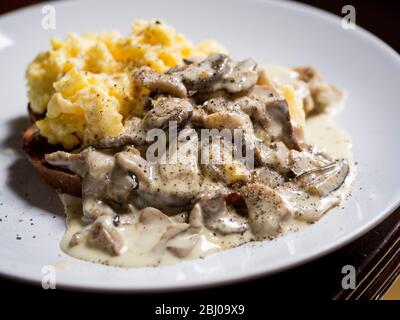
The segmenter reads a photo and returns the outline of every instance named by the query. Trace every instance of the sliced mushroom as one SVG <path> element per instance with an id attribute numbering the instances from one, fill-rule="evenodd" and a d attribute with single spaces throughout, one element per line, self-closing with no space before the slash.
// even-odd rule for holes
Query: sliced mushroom
<path id="1" fill-rule="evenodd" d="M 161 253 L 164 249 L 169 247 L 169 243 L 173 240 L 175 240 L 171 243 L 172 251 L 176 248 L 175 252 L 178 256 L 182 256 L 185 254 L 180 251 L 188 251 L 189 249 L 187 245 L 185 239 L 181 239 L 180 236 L 182 234 L 190 228 L 190 224 L 186 223 L 179 222 L 175 222 L 169 217 L 163 213 L 159 210 L 151 207 L 148 207 L 141 210 L 141 213 L 139 219 L 139 223 L 144 226 L 146 226 L 148 230 L 153 229 L 153 231 L 145 231 L 148 232 L 154 233 L 154 229 L 159 230 L 155 232 L 158 237 L 157 241 L 151 250 L 155 252 Z"/>
<path id="2" fill-rule="evenodd" d="M 284 177 L 276 171 L 272 169 L 267 166 L 259 168 L 253 170 L 252 173 L 251 181 L 256 182 L 267 185 L 271 188 L 275 188 L 281 185 L 285 182 Z"/>
<path id="3" fill-rule="evenodd" d="M 77 232 L 72 236 L 70 241 L 69 244 L 71 246 L 75 246 L 80 244 L 86 241 L 89 235 L 90 231 L 91 225 L 88 225 L 86 226 Z"/>
<path id="4" fill-rule="evenodd" d="M 47 163 L 53 166 L 65 168 L 72 172 L 77 174 L 81 177 L 85 175 L 86 171 L 85 160 L 85 155 L 82 153 L 72 153 L 61 151 L 57 151 L 49 154 L 45 154 L 45 159 Z"/>
<path id="5" fill-rule="evenodd" d="M 208 228 L 219 233 L 223 234 L 240 233 L 246 231 L 248 228 L 248 223 L 246 218 L 236 213 L 233 208 L 228 209 L 225 199 L 223 195 L 219 195 L 213 198 L 210 198 L 209 195 L 204 195 L 199 197 L 199 201 L 197 202 L 200 206 L 204 225 Z"/>
<path id="6" fill-rule="evenodd" d="M 45 154 L 45 158 L 48 163 L 57 166 L 68 166 L 72 163 L 77 162 L 81 163 L 84 162 L 84 157 L 79 153 L 72 153 L 61 151 L 57 151 L 49 154 Z"/>
<path id="7" fill-rule="evenodd" d="M 171 70 L 171 74 L 181 79 L 184 84 L 188 90 L 193 91 L 216 91 L 213 88 L 214 83 L 222 78 L 222 77 L 228 70 L 228 63 L 229 57 L 223 54 L 215 54 L 199 62 L 192 63 L 188 65 L 180 70 Z"/>
<path id="8" fill-rule="evenodd" d="M 213 184 L 204 181 L 198 166 L 198 148 L 196 139 L 187 139 L 192 134 L 186 135 L 184 129 L 178 133 L 178 148 L 170 149 L 169 158 L 177 160 L 165 163 L 161 162 L 150 163 L 143 158 L 135 149 L 127 149 L 115 155 L 118 164 L 134 174 L 137 178 L 140 186 L 134 191 L 130 199 L 136 207 L 141 208 L 152 206 L 159 209 L 168 214 L 176 214 L 191 208 L 192 200 L 205 188 L 215 188 Z"/>
<path id="9" fill-rule="evenodd" d="M 222 90 L 226 91 L 230 93 L 235 93 L 250 89 L 251 87 L 255 85 L 258 79 L 258 75 L 257 65 L 255 61 L 251 59 L 247 59 L 242 61 L 237 62 L 231 59 L 227 55 L 221 54 L 214 54 L 209 57 L 199 62 L 195 62 L 177 70 L 172 68 L 169 73 L 180 78 L 188 90 L 200 94 Z"/>
<path id="10" fill-rule="evenodd" d="M 289 161 L 289 153 L 290 151 L 287 147 L 283 142 L 278 142 L 276 143 L 271 145 L 271 151 L 270 155 L 268 159 L 267 165 L 270 166 L 284 177 L 288 176 L 290 172 Z"/>
<path id="11" fill-rule="evenodd" d="M 219 101 L 217 100 L 222 99 L 225 101 L 229 101 L 230 98 L 232 94 L 222 89 L 214 91 L 196 91 L 191 97 L 192 100 L 196 102 L 197 105 L 201 105 L 206 103 L 207 101 L 214 100 Z M 218 110 L 212 111 L 208 108 L 207 112 L 210 113 L 218 111 L 222 110 Z M 219 102 L 219 106 L 223 106 Z"/>
<path id="12" fill-rule="evenodd" d="M 129 199 L 133 191 L 137 189 L 139 185 L 139 181 L 138 177 L 141 171 L 137 169 L 137 174 L 128 167 L 120 165 L 117 156 L 91 149 L 86 152 L 86 162 L 87 172 L 83 178 L 82 183 L 83 207 L 83 215 L 88 219 L 93 220 L 102 215 L 111 215 L 117 212 L 130 212 L 131 210 Z"/>
<path id="13" fill-rule="evenodd" d="M 261 141 L 255 139 L 254 156 L 255 162 L 257 166 L 261 166 L 272 165 L 274 162 L 274 152 L 272 148 L 266 144 Z"/>
<path id="14" fill-rule="evenodd" d="M 218 90 L 223 89 L 231 93 L 235 93 L 240 92 L 247 90 L 251 88 L 257 83 L 259 75 L 257 68 L 257 63 L 252 59 L 247 59 L 236 63 L 231 61 L 230 62 L 231 71 L 225 74 L 222 81 L 215 83 L 214 90 Z"/>
<path id="15" fill-rule="evenodd" d="M 169 122 L 174 121 L 179 125 L 183 124 L 186 120 L 190 118 L 193 110 L 193 106 L 187 99 L 173 98 L 161 97 L 152 102 L 153 108 L 145 116 L 143 120 L 143 124 L 144 128 L 149 129 L 155 128 L 164 129 L 168 128 Z"/>
<path id="16" fill-rule="evenodd" d="M 121 232 L 114 226 L 112 216 L 101 216 L 95 220 L 91 227 L 88 239 L 91 243 L 96 245 L 114 255 L 121 255 L 126 251 L 127 247 L 123 236 Z"/>
<path id="17" fill-rule="evenodd" d="M 157 99 L 152 101 L 153 108 L 149 111 L 146 114 L 142 121 L 133 126 L 126 128 L 125 132 L 115 137 L 108 137 L 103 139 L 95 144 L 96 148 L 104 149 L 117 148 L 127 145 L 141 146 L 145 144 L 148 130 L 155 128 L 158 128 L 164 130 L 168 128 L 171 121 L 175 121 L 178 126 L 182 126 L 190 117 L 193 111 L 193 106 L 189 100 L 185 99 L 166 97 L 160 97 Z"/>
<path id="18" fill-rule="evenodd" d="M 332 163 L 332 159 L 324 152 L 314 147 L 303 150 L 300 152 L 296 150 L 290 150 L 288 154 L 288 166 L 291 171 L 294 175 L 298 176 L 308 171 L 322 167 Z"/>
<path id="19" fill-rule="evenodd" d="M 166 243 L 166 248 L 169 250 L 177 256 L 181 258 L 186 256 L 189 255 L 198 242 L 201 236 L 192 229 L 190 229 L 185 232 L 174 237 Z"/>
<path id="20" fill-rule="evenodd" d="M 240 189 L 240 192 L 245 200 L 248 211 L 250 227 L 254 234 L 259 239 L 263 239 L 276 236 L 281 231 L 281 223 L 285 220 L 289 218 L 292 214 L 281 196 L 271 188 L 263 184 L 257 183 L 253 183 L 245 186 Z"/>
<path id="21" fill-rule="evenodd" d="M 171 223 L 166 225 L 165 228 L 164 232 L 163 232 L 161 237 L 160 240 L 165 242 L 171 239 L 182 232 L 187 230 L 190 226 L 189 224 L 185 223 L 177 223 L 173 222 Z"/>
<path id="22" fill-rule="evenodd" d="M 113 208 L 107 204 L 102 200 L 97 198 L 90 195 L 85 195 L 82 208 L 83 216 L 90 221 L 91 221 L 95 220 L 101 216 L 113 216 L 116 214 Z M 92 189 L 90 193 L 94 193 Z"/>
<path id="23" fill-rule="evenodd" d="M 126 145 L 131 145 L 140 146 L 144 144 L 146 140 L 145 141 L 146 135 L 146 130 L 143 128 L 142 119 L 137 117 L 133 117 L 126 121 L 125 122 L 125 128 L 124 132 L 119 135 L 115 137 L 107 137 L 95 143 L 95 148 L 106 149 L 113 149 L 122 147 Z"/>
<path id="24" fill-rule="evenodd" d="M 169 217 L 159 210 L 152 207 L 148 207 L 141 210 L 141 213 L 139 219 L 139 223 L 146 226 L 155 227 L 162 227 L 162 231 L 161 235 L 160 240 L 165 241 L 169 240 L 176 235 L 188 229 L 191 226 L 187 223 L 175 222 Z"/>
<path id="25" fill-rule="evenodd" d="M 203 124 L 205 128 L 210 129 L 214 128 L 220 130 L 227 129 L 231 130 L 236 129 L 252 129 L 252 124 L 247 114 L 236 112 L 220 111 L 210 115 L 206 115 L 203 119 Z"/>
<path id="26" fill-rule="evenodd" d="M 170 94 L 173 96 L 181 98 L 187 98 L 187 92 L 186 88 L 183 84 L 179 78 L 172 74 L 166 74 L 155 72 L 148 68 L 142 68 L 136 71 L 134 75 L 137 81 L 138 81 L 145 87 L 154 92 Z"/>
<path id="27" fill-rule="evenodd" d="M 132 174 L 136 176 L 138 185 L 145 183 L 149 184 L 152 180 L 153 170 L 152 166 L 142 157 L 137 149 L 131 147 L 115 154 L 115 160 L 119 166 Z"/>
<path id="28" fill-rule="evenodd" d="M 189 218 L 189 224 L 194 228 L 199 228 L 203 227 L 203 222 L 202 211 L 201 207 L 199 203 L 196 203 L 193 207 L 190 213 Z"/>
<path id="29" fill-rule="evenodd" d="M 254 133 L 252 123 L 248 115 L 241 110 L 239 105 L 233 103 L 226 98 L 221 97 L 209 99 L 203 103 L 202 109 L 197 108 L 192 120 L 196 124 L 208 129 L 217 129 L 221 131 L 224 130 L 230 130 L 233 138 L 235 129 L 241 129 L 241 132 L 248 137 L 253 137 Z"/>
<path id="30" fill-rule="evenodd" d="M 96 179 L 104 179 L 113 169 L 115 165 L 115 160 L 113 154 L 105 151 L 96 150 L 92 148 L 88 148 L 86 154 L 85 160 L 87 168 L 88 173 L 87 174 Z"/>
<path id="31" fill-rule="evenodd" d="M 285 99 L 277 95 L 275 91 L 263 86 L 254 86 L 246 95 L 237 97 L 234 101 L 241 106 L 242 110 L 263 127 L 271 138 L 276 141 L 283 141 L 289 149 L 293 149 L 300 150 L 300 138 L 297 131 L 293 129 L 290 118 L 288 105 Z"/>
<path id="32" fill-rule="evenodd" d="M 203 110 L 208 114 L 212 114 L 220 112 L 236 112 L 240 114 L 241 110 L 239 105 L 232 102 L 229 98 L 229 97 L 222 96 L 219 94 L 215 97 L 210 97 L 202 103 L 202 110 Z"/>
<path id="33" fill-rule="evenodd" d="M 105 149 L 118 148 L 127 145 L 135 145 L 137 146 L 142 144 L 143 139 L 137 140 L 135 139 L 135 135 L 127 134 L 129 133 L 122 133 L 122 134 L 115 137 L 107 137 L 95 143 L 95 147 L 101 149 Z M 140 141 L 139 143 L 137 142 Z"/>
<path id="34" fill-rule="evenodd" d="M 347 160 L 340 160 L 338 161 L 320 168 L 311 170 L 303 173 L 296 179 L 297 183 L 311 194 L 317 195 L 321 197 L 325 197 L 326 196 L 333 191 L 338 189 L 344 182 L 349 172 L 349 166 Z"/>
<path id="35" fill-rule="evenodd" d="M 339 195 L 330 194 L 325 197 L 321 198 L 320 196 L 310 194 L 295 183 L 289 182 L 275 189 L 275 190 L 284 200 L 286 204 L 291 210 L 296 218 L 311 223 L 316 221 L 321 218 L 326 211 L 335 206 L 339 204 L 341 199 Z"/>
<path id="36" fill-rule="evenodd" d="M 110 180 L 107 184 L 106 197 L 119 204 L 126 206 L 129 202 L 129 198 L 131 194 L 134 190 L 138 189 L 139 185 L 139 179 L 132 171 L 126 170 L 120 166 L 116 166 L 112 171 L 110 175 Z"/>
<path id="37" fill-rule="evenodd" d="M 158 225 L 165 226 L 171 223 L 172 222 L 170 218 L 159 210 L 155 208 L 151 207 L 148 207 L 141 210 L 141 213 L 139 218 L 139 222 L 144 225 Z"/>

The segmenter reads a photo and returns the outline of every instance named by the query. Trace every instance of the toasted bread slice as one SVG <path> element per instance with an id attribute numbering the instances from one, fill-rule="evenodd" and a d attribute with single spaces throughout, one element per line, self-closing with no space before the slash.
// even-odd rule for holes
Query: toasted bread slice
<path id="1" fill-rule="evenodd" d="M 35 124 L 33 124 L 23 132 L 23 149 L 27 155 L 29 160 L 40 175 L 47 183 L 61 193 L 65 193 L 80 197 L 82 194 L 82 179 L 78 176 L 70 171 L 54 167 L 46 163 L 44 159 L 45 154 L 60 150 L 57 146 L 53 146 L 48 143 L 46 139 L 40 136 L 39 131 Z M 35 119 L 30 112 L 31 120 Z"/>

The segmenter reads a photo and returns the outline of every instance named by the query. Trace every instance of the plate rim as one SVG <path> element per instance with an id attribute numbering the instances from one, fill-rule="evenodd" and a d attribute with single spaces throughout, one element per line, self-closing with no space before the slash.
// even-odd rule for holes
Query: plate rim
<path id="1" fill-rule="evenodd" d="M 252 269 L 244 275 L 230 274 L 219 276 L 218 280 L 213 279 L 205 281 L 183 282 L 175 285 L 171 284 L 146 286 L 140 287 L 124 286 L 112 287 L 111 284 L 85 284 L 75 285 L 62 280 L 57 280 L 57 289 L 62 289 L 87 292 L 150 293 L 180 292 L 181 291 L 203 289 L 243 282 L 255 279 L 264 276 L 268 276 L 294 268 L 312 261 L 327 255 L 339 249 L 361 237 L 384 220 L 400 206 L 400 197 L 389 203 L 379 214 L 368 222 L 354 230 L 346 236 L 338 239 L 327 244 L 323 247 L 317 247 L 304 254 L 300 259 L 281 265 L 274 265 L 268 271 L 261 267 Z M 337 23 L 340 17 L 324 10 L 307 4 L 290 1 L 262 0 L 233 0 L 236 2 L 244 2 L 258 4 L 270 5 L 283 8 L 285 10 L 292 10 L 310 14 L 328 23 Z M 393 48 L 374 34 L 358 25 L 356 27 L 357 36 L 362 37 L 397 61 L 400 66 L 400 54 Z M 70 0 L 63 0 L 57 3 L 51 2 L 44 2 L 28 6 L 0 15 L 0 21 L 4 19 L 10 19 L 23 13 L 48 4 L 59 6 L 63 6 L 78 1 Z M 26 283 L 34 285 L 40 285 L 41 281 L 37 277 L 31 276 L 23 276 L 18 273 L 6 272 L 0 270 L 1 277 L 22 283 Z"/>

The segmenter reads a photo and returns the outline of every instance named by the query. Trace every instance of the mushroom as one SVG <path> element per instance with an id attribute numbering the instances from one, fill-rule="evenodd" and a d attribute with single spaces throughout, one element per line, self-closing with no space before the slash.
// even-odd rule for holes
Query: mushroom
<path id="1" fill-rule="evenodd" d="M 94 244 L 107 251 L 113 255 L 121 255 L 126 251 L 127 247 L 123 236 L 121 232 L 114 226 L 113 222 L 113 218 L 110 216 L 99 216 L 93 223 L 90 229 L 88 238 L 89 242 Z"/>
<path id="2" fill-rule="evenodd" d="M 85 158 L 84 153 L 72 153 L 61 151 L 57 151 L 49 154 L 45 154 L 45 161 L 49 164 L 53 166 L 65 168 L 72 172 L 77 174 L 82 177 L 86 173 Z"/>
<path id="3" fill-rule="evenodd" d="M 307 222 L 313 222 L 318 220 L 326 211 L 340 203 L 341 195 L 332 192 L 341 187 L 345 180 L 349 172 L 349 166 L 347 160 L 338 160 L 327 165 L 307 171 L 290 181 L 276 188 L 276 192 L 285 199 L 285 203 L 294 211 L 296 217 Z"/>
<path id="4" fill-rule="evenodd" d="M 116 213 L 115 212 L 112 208 L 101 199 L 98 198 L 87 194 L 84 196 L 82 208 L 83 216 L 90 221 L 92 221 L 96 219 L 101 216 L 112 216 Z M 92 190 L 91 193 L 95 193 Z"/>
<path id="5" fill-rule="evenodd" d="M 167 97 L 162 96 L 157 99 L 152 101 L 153 108 L 147 112 L 141 122 L 135 122 L 135 126 L 128 127 L 123 133 L 118 136 L 105 138 L 95 144 L 95 147 L 100 149 L 117 148 L 127 145 L 141 146 L 145 144 L 148 130 L 155 128 L 158 128 L 164 130 L 168 128 L 170 122 L 174 121 L 181 126 L 191 117 L 193 110 L 193 105 L 186 99 Z"/>
<path id="6" fill-rule="evenodd" d="M 210 229 L 218 232 L 222 234 L 240 233 L 246 231 L 248 228 L 248 223 L 246 218 L 236 213 L 233 208 L 228 208 L 224 196 L 220 194 L 212 198 L 208 194 L 204 194 L 199 197 L 199 199 L 197 203 L 201 209 L 202 219 L 205 226 Z M 190 219 L 197 225 L 199 224 L 199 218 L 194 218 L 194 217 Z"/>
<path id="7" fill-rule="evenodd" d="M 180 233 L 187 230 L 190 226 L 189 224 L 185 223 L 177 223 L 173 222 L 171 223 L 166 225 L 165 228 L 164 232 L 163 232 L 161 237 L 160 240 L 166 242 Z"/>
<path id="8" fill-rule="evenodd" d="M 338 161 L 322 167 L 305 172 L 296 178 L 297 183 L 311 194 L 321 196 L 319 197 L 324 197 L 333 191 L 338 189 L 344 182 L 349 172 L 349 166 L 347 160 L 338 160 Z"/>
<path id="9" fill-rule="evenodd" d="M 171 69 L 168 73 L 180 78 L 188 90 L 197 94 L 202 94 L 205 92 L 213 92 L 223 90 L 231 93 L 235 93 L 247 90 L 256 84 L 259 75 L 256 62 L 252 58 L 237 62 L 233 60 L 224 54 L 214 54 L 199 62 L 193 62 L 181 68 L 175 69 Z"/>
<path id="10" fill-rule="evenodd" d="M 228 70 L 228 56 L 223 54 L 214 54 L 199 62 L 195 62 L 187 65 L 187 66 L 177 70 L 172 70 L 168 73 L 177 77 L 182 81 L 188 90 L 193 91 L 215 91 L 213 88 L 214 83 L 222 78 L 222 77 Z"/>
<path id="11" fill-rule="evenodd" d="M 276 171 L 267 166 L 263 167 L 257 168 L 252 171 L 251 181 L 261 183 L 266 185 L 270 187 L 271 188 L 275 188 L 281 185 L 285 182 L 283 176 Z"/>
<path id="12" fill-rule="evenodd" d="M 284 199 L 285 203 L 291 210 L 296 218 L 311 223 L 316 221 L 321 218 L 323 214 L 331 208 L 339 204 L 341 198 L 338 195 L 330 194 L 322 198 L 319 196 L 310 194 L 299 186 L 298 184 L 293 181 L 276 188 L 275 191 Z"/>
<path id="13" fill-rule="evenodd" d="M 134 75 L 137 81 L 141 83 L 144 87 L 148 88 L 151 92 L 166 93 L 176 97 L 183 98 L 187 98 L 187 92 L 186 88 L 183 84 L 179 78 L 172 74 L 166 74 L 155 72 L 148 68 L 142 68 L 136 71 Z"/>
<path id="14" fill-rule="evenodd" d="M 160 253 L 166 248 L 170 249 L 175 254 L 180 257 L 187 255 L 191 250 L 199 238 L 194 229 L 189 232 L 190 224 L 179 222 L 175 222 L 169 217 L 156 208 L 148 207 L 141 210 L 141 214 L 139 218 L 139 223 L 150 228 L 159 230 L 157 233 L 159 237 L 157 242 L 151 250 Z"/>
<path id="15" fill-rule="evenodd" d="M 155 208 L 151 207 L 147 207 L 143 209 L 142 208 L 141 213 L 139 218 L 139 222 L 144 225 L 156 225 L 165 226 L 171 223 L 171 219 L 159 210 Z"/>
<path id="16" fill-rule="evenodd" d="M 198 157 L 197 152 L 198 148 L 196 139 L 185 139 L 195 133 L 193 129 L 187 136 L 183 130 L 178 134 L 178 147 L 170 150 L 169 159 L 176 159 L 176 161 L 171 161 L 166 163 L 160 162 L 151 163 L 145 160 L 135 148 L 128 148 L 115 155 L 117 164 L 135 175 L 138 180 L 139 187 L 133 191 L 130 201 L 138 208 L 143 208 L 149 206 L 155 207 L 169 214 L 177 214 L 190 208 L 193 200 L 203 187 L 203 180 L 197 162 Z"/>
<path id="17" fill-rule="evenodd" d="M 239 190 L 245 201 L 247 207 L 249 218 L 250 227 L 257 239 L 263 239 L 275 236 L 281 231 L 281 222 L 288 219 L 293 214 L 291 212 L 280 195 L 268 186 L 260 183 L 252 183 L 243 187 Z"/>
<path id="18" fill-rule="evenodd" d="M 285 99 L 281 97 L 271 88 L 255 85 L 245 96 L 241 95 L 237 96 L 234 102 L 240 105 L 243 111 L 249 115 L 253 120 L 255 122 L 260 124 L 267 132 L 269 136 L 275 141 L 283 141 L 289 149 L 301 150 L 300 145 L 303 138 L 301 130 L 294 130 L 291 122 L 288 105 Z"/>
<path id="19" fill-rule="evenodd" d="M 144 144 L 146 140 L 145 141 L 146 135 L 146 130 L 143 129 L 142 123 L 142 119 L 138 117 L 133 116 L 125 121 L 124 126 L 124 132 L 117 136 L 113 137 L 106 137 L 99 141 L 94 144 L 95 148 L 104 149 L 112 149 L 119 148 L 126 145 L 131 145 L 140 146 Z"/>
<path id="20" fill-rule="evenodd" d="M 128 148 L 115 154 L 115 159 L 117 164 L 126 171 L 131 173 L 137 177 L 137 183 L 140 184 L 147 183 L 147 184 L 151 183 L 152 177 L 152 166 L 141 156 L 139 151 L 133 147 Z"/>
<path id="21" fill-rule="evenodd" d="M 246 114 L 238 112 L 221 111 L 219 112 L 213 113 L 209 115 L 205 115 L 203 119 L 203 126 L 208 129 L 213 129 L 213 128 L 221 130 L 226 129 L 232 130 L 240 128 L 244 130 L 248 129 L 252 130 L 252 124 L 249 118 Z"/>
<path id="22" fill-rule="evenodd" d="M 79 153 L 71 153 L 63 151 L 57 151 L 49 154 L 45 154 L 45 159 L 49 164 L 57 166 L 63 166 L 67 167 L 72 163 L 78 162 L 79 163 L 83 163 L 84 161 L 84 157 Z"/>
<path id="23" fill-rule="evenodd" d="M 199 203 L 196 203 L 193 207 L 190 213 L 189 218 L 189 222 L 192 227 L 197 228 L 202 228 L 203 226 L 203 222 L 202 211 L 201 207 Z"/>
<path id="24" fill-rule="evenodd" d="M 222 96 L 218 94 L 216 97 L 211 96 L 202 103 L 201 109 L 205 111 L 206 114 L 212 114 L 220 112 L 241 112 L 240 106 L 239 105 L 234 103 L 227 97 L 223 95 Z"/>
<path id="25" fill-rule="evenodd" d="M 181 258 L 186 256 L 190 254 L 190 253 L 193 249 L 200 239 L 200 235 L 193 230 L 194 229 L 190 229 L 185 232 L 174 237 L 166 243 L 166 248 L 169 250 L 177 256 Z"/>
<path id="26" fill-rule="evenodd" d="M 105 149 L 118 148 L 123 146 L 132 144 L 133 145 L 139 145 L 143 144 L 141 143 L 144 139 L 137 140 L 134 135 L 125 132 L 115 137 L 107 137 L 95 143 L 95 147 L 101 149 Z M 137 142 L 140 141 L 139 143 Z"/>
<path id="27" fill-rule="evenodd" d="M 294 175 L 299 176 L 306 172 L 332 163 L 332 159 L 324 152 L 321 151 L 316 148 L 310 148 L 303 150 L 300 152 L 296 150 L 290 150 L 288 156 L 288 166 L 290 170 Z"/>
<path id="28" fill-rule="evenodd" d="M 219 82 L 214 86 L 214 90 L 223 89 L 231 93 L 235 93 L 244 91 L 249 89 L 257 83 L 259 75 L 257 68 L 257 63 L 252 59 L 248 59 L 235 63 L 230 60 L 231 67 L 231 71 L 223 76 L 223 81 Z"/>
<path id="29" fill-rule="evenodd" d="M 185 121 L 189 119 L 193 111 L 193 105 L 189 101 L 185 99 L 165 97 L 161 97 L 152 101 L 153 107 L 145 116 L 143 120 L 143 127 L 146 129 L 158 128 L 161 129 L 167 129 L 171 121 L 175 121 L 178 125 L 182 125 Z"/>
<path id="30" fill-rule="evenodd" d="M 119 204 L 126 206 L 129 202 L 129 198 L 131 194 L 134 190 L 138 189 L 139 185 L 139 181 L 138 176 L 131 171 L 127 170 L 120 166 L 116 166 L 112 171 L 110 175 L 110 179 L 107 184 L 106 197 Z"/>
<path id="31" fill-rule="evenodd" d="M 275 160 L 274 157 L 274 150 L 269 146 L 261 141 L 255 139 L 254 144 L 255 142 L 254 149 L 254 158 L 256 165 L 261 166 L 272 165 Z"/>
<path id="32" fill-rule="evenodd" d="M 162 227 L 163 231 L 160 240 L 167 240 L 171 238 L 177 234 L 184 231 L 188 229 L 190 225 L 187 223 L 175 222 L 169 217 L 159 210 L 155 208 L 151 207 L 147 207 L 142 209 L 140 214 L 139 221 L 142 225 L 150 226 L 155 227 Z"/>
<path id="33" fill-rule="evenodd" d="M 69 244 L 71 246 L 75 246 L 80 244 L 87 240 L 88 237 L 90 232 L 91 225 L 88 225 L 86 226 L 74 234 L 71 238 Z"/>

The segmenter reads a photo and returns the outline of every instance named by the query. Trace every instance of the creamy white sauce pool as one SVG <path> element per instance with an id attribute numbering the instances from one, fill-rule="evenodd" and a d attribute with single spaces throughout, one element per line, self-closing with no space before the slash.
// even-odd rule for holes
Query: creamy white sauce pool
<path id="1" fill-rule="evenodd" d="M 160 236 L 162 231 L 158 226 L 150 227 L 145 227 L 137 222 L 131 225 L 118 227 L 127 240 L 127 251 L 123 254 L 119 256 L 112 256 L 106 251 L 92 245 L 88 241 L 72 246 L 70 244 L 71 238 L 77 232 L 86 226 L 82 220 L 82 204 L 81 199 L 69 195 L 63 194 L 61 198 L 64 204 L 66 215 L 66 222 L 67 228 L 61 243 L 61 249 L 69 255 L 83 260 L 110 265 L 131 267 L 165 265 L 175 263 L 181 260 L 187 260 L 200 258 L 212 253 L 239 245 L 249 241 L 252 237 L 251 232 L 246 232 L 242 235 L 231 234 L 224 236 L 216 235 L 212 232 L 204 228 L 200 233 L 200 239 L 190 254 L 183 258 L 179 258 L 169 251 L 160 246 Z"/>
<path id="2" fill-rule="evenodd" d="M 190 254 L 183 258 L 179 258 L 171 252 L 159 245 L 159 240 L 162 229 L 155 227 L 144 228 L 140 223 L 119 227 L 127 240 L 127 249 L 121 256 L 112 256 L 106 251 L 92 245 L 87 241 L 71 246 L 70 242 L 73 235 L 86 226 L 82 220 L 82 204 L 81 199 L 66 195 L 60 195 L 65 207 L 67 228 L 61 243 L 61 249 L 69 255 L 83 260 L 110 265 L 126 267 L 154 266 L 171 264 L 184 260 L 188 260 L 205 257 L 206 255 L 237 246 L 252 240 L 253 236 L 249 230 L 242 234 L 217 235 L 204 227 L 200 233 L 200 239 Z M 306 132 L 307 141 L 312 144 L 324 149 L 335 157 L 348 159 L 351 167 L 350 172 L 344 184 L 334 193 L 343 200 L 350 192 L 356 171 L 351 152 L 352 146 L 350 137 L 341 129 L 337 127 L 333 119 L 328 114 L 324 114 L 307 119 Z M 295 231 L 309 223 L 292 218 L 282 224 L 282 235 Z"/>

